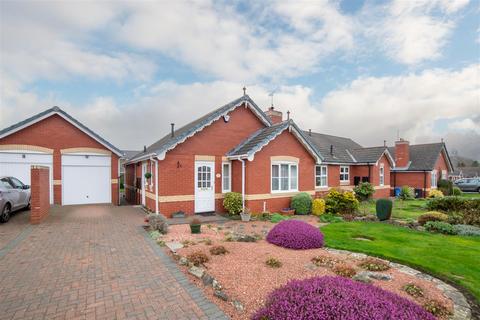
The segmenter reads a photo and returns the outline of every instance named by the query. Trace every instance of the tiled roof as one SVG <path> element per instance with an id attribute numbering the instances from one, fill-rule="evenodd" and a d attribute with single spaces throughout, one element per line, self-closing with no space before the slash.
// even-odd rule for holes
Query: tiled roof
<path id="1" fill-rule="evenodd" d="M 127 160 L 131 159 L 133 157 L 139 153 L 141 151 L 135 150 L 123 150 L 124 158 Z"/>
<path id="2" fill-rule="evenodd" d="M 430 144 L 424 144 L 410 145 L 409 148 L 410 165 L 406 168 L 398 169 L 396 170 L 411 171 L 420 171 L 427 170 L 429 171 L 434 169 L 434 166 L 441 152 L 444 147 L 444 143 L 432 143 Z M 389 147 L 389 151 L 393 156 L 395 153 L 395 147 Z M 451 160 L 447 159 L 447 162 Z"/>
<path id="3" fill-rule="evenodd" d="M 294 121 L 290 119 L 273 125 L 269 127 L 263 128 L 257 131 L 233 149 L 227 154 L 228 157 L 243 156 L 247 157 L 253 155 L 260 150 L 266 145 L 273 139 L 280 134 L 285 130 L 291 127 L 298 133 L 298 137 L 301 141 L 313 155 L 316 159 L 322 159 L 322 155 L 318 151 L 314 145 L 305 137 L 303 133 L 294 122 Z"/>
<path id="4" fill-rule="evenodd" d="M 131 160 L 136 160 L 148 155 L 153 154 L 158 155 L 175 147 L 177 144 L 182 142 L 193 135 L 198 131 L 202 130 L 205 126 L 209 125 L 214 121 L 244 103 L 247 103 L 259 117 L 267 126 L 271 126 L 271 121 L 247 94 L 241 97 L 207 114 L 174 131 L 174 136 L 172 137 L 170 133 L 151 145 L 143 151 L 134 156 Z"/>
<path id="5" fill-rule="evenodd" d="M 44 117 L 47 117 L 51 114 L 58 114 L 71 122 L 76 126 L 96 140 L 115 153 L 120 156 L 123 156 L 123 152 L 104 139 L 87 127 L 67 113 L 55 105 L 54 107 L 50 108 L 33 116 L 1 130 L 0 131 L 0 137 L 2 137 L 9 134 L 9 132 L 14 131 L 28 125 L 32 122 L 39 120 Z"/>
<path id="6" fill-rule="evenodd" d="M 356 149 L 352 150 L 351 152 L 357 162 L 362 163 L 373 163 L 380 159 L 382 155 L 387 149 L 387 147 L 383 146 L 379 146 L 381 147 L 371 147 Z"/>
<path id="7" fill-rule="evenodd" d="M 304 136 L 306 136 L 317 149 L 324 158 L 324 162 L 341 163 L 355 163 L 354 157 L 352 159 L 352 151 L 357 149 L 361 149 L 363 147 L 349 138 L 340 137 L 312 132 L 304 131 Z M 331 146 L 333 146 L 333 152 L 331 152 Z"/>

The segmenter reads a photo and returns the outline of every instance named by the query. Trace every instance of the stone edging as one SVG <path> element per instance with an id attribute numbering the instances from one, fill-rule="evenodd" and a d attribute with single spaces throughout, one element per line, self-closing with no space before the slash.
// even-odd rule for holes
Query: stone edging
<path id="1" fill-rule="evenodd" d="M 461 292 L 452 286 L 438 279 L 427 274 L 404 265 L 389 261 L 384 259 L 379 259 L 388 263 L 390 266 L 403 273 L 409 275 L 435 283 L 436 287 L 446 296 L 452 300 L 453 304 L 453 315 L 449 318 L 452 320 L 468 320 L 472 319 L 471 308 L 467 300 Z M 324 248 L 325 250 L 333 253 L 342 254 L 358 259 L 363 259 L 369 256 L 362 253 L 351 252 L 351 251 L 328 248 Z"/>
<path id="2" fill-rule="evenodd" d="M 0 258 L 2 258 L 9 252 L 22 242 L 23 240 L 29 236 L 33 229 L 31 225 L 28 225 L 26 228 L 21 231 L 19 235 L 18 235 L 12 240 L 7 243 L 7 245 L 0 249 Z"/>
<path id="3" fill-rule="evenodd" d="M 139 231 L 144 237 L 146 241 L 165 266 L 170 273 L 180 285 L 209 319 L 229 319 L 218 306 L 211 302 L 206 298 L 201 290 L 191 283 L 181 270 L 180 270 L 175 262 L 157 245 L 144 228 L 140 226 Z"/>

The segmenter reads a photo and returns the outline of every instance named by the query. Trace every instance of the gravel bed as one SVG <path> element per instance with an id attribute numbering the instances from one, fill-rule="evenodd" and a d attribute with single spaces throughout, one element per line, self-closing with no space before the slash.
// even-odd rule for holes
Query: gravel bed
<path id="1" fill-rule="evenodd" d="M 355 268 L 357 272 L 365 271 L 357 266 L 362 259 L 361 254 L 357 257 L 338 252 L 333 252 L 322 249 L 300 250 L 292 250 L 283 248 L 270 244 L 264 240 L 260 240 L 254 243 L 234 242 L 224 242 L 225 232 L 261 233 L 272 228 L 274 224 L 267 222 L 255 222 L 243 223 L 239 221 L 230 221 L 220 225 L 202 226 L 202 235 L 191 235 L 188 225 L 172 226 L 163 240 L 170 241 L 191 241 L 187 246 L 176 251 L 181 256 L 185 256 L 192 252 L 200 250 L 209 256 L 210 260 L 205 265 L 206 272 L 219 281 L 230 300 L 224 301 L 214 296 L 214 290 L 210 287 L 205 287 L 200 280 L 188 273 L 188 268 L 182 265 L 181 268 L 195 284 L 199 286 L 210 300 L 218 305 L 223 311 L 234 319 L 249 319 L 252 314 L 263 305 L 267 296 L 272 290 L 285 284 L 290 280 L 307 278 L 315 276 L 334 275 L 330 268 L 322 267 L 316 267 L 311 262 L 312 258 L 318 256 L 330 257 Z M 431 299 L 438 300 L 452 310 L 453 302 L 440 291 L 434 282 L 401 272 L 393 268 L 382 273 L 391 276 L 394 280 L 373 280 L 372 284 L 396 293 L 420 304 Z M 413 283 L 420 287 L 424 290 L 425 296 L 420 298 L 414 298 L 405 293 L 401 288 L 408 283 Z M 210 245 L 200 242 L 206 238 L 210 239 L 213 245 L 224 245 L 230 253 L 224 255 L 213 256 L 209 252 Z M 272 256 L 281 261 L 282 266 L 276 269 L 266 266 L 265 261 Z M 237 311 L 231 302 L 233 300 L 239 300 L 246 309 L 242 312 Z M 318 225 L 314 217 L 300 217 L 313 225 Z"/>

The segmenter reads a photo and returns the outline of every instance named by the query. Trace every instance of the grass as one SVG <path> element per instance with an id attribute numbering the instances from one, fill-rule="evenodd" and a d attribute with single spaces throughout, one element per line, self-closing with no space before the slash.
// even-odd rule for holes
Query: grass
<path id="1" fill-rule="evenodd" d="M 463 192 L 461 196 L 461 197 L 470 198 L 480 198 L 480 193 L 467 193 Z"/>
<path id="2" fill-rule="evenodd" d="M 371 255 L 381 257 L 418 268 L 442 278 L 446 278 L 466 288 L 480 301 L 480 237 L 449 236 L 416 231 L 383 223 L 346 222 L 330 224 L 321 228 L 325 236 L 327 246 L 329 247 L 365 253 Z M 364 241 L 354 240 L 360 236 L 373 238 L 373 241 Z"/>
<path id="3" fill-rule="evenodd" d="M 425 207 L 426 203 L 426 200 L 420 199 L 414 200 L 404 200 L 406 201 L 398 200 L 394 200 L 392 212 L 392 217 L 399 219 L 417 219 L 417 217 L 427 211 Z M 374 201 L 370 201 L 361 204 L 360 211 L 369 213 L 375 215 L 376 211 Z"/>

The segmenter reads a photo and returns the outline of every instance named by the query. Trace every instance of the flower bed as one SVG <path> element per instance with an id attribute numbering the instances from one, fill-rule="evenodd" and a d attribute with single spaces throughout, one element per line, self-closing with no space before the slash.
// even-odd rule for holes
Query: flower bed
<path id="1" fill-rule="evenodd" d="M 416 304 L 407 299 L 369 284 L 365 284 L 341 277 L 331 277 L 327 276 L 311 278 L 306 280 L 293 280 L 286 285 L 272 292 L 267 299 L 266 306 L 257 311 L 252 319 L 258 320 L 265 319 L 283 319 L 287 320 L 316 319 L 334 319 L 357 320 L 386 319 L 409 320 L 413 319 L 434 320 L 435 317 Z"/>

